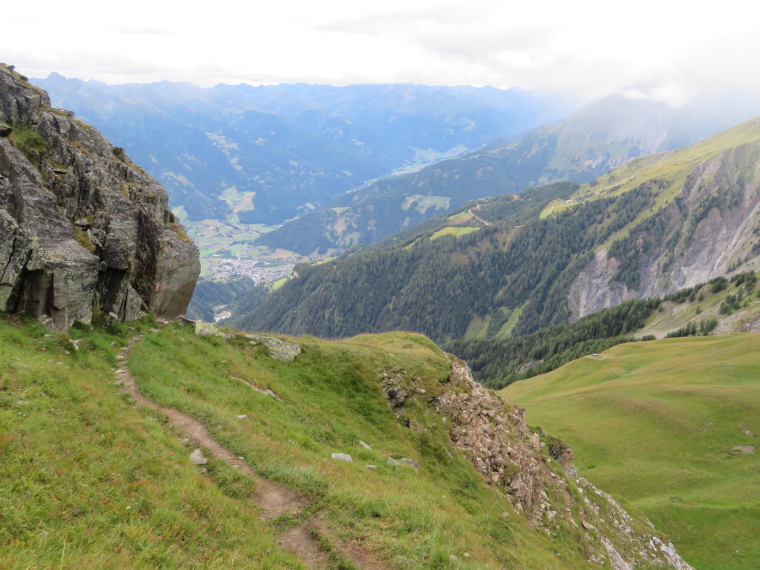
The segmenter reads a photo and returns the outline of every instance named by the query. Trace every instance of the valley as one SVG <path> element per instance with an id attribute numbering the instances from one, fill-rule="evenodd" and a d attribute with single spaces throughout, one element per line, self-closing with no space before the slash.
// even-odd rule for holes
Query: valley
<path id="1" fill-rule="evenodd" d="M 520 336 L 587 315 L 627 300 L 658 297 L 720 277 L 758 268 L 758 226 L 760 219 L 756 173 L 759 163 L 760 121 L 752 120 L 685 148 L 636 159 L 587 184 L 558 183 L 468 204 L 380 243 L 325 264 L 307 267 L 248 315 L 237 316 L 236 326 L 334 337 L 396 329 L 416 330 L 440 342 L 489 336 L 500 332 Z M 470 228 L 446 231 L 453 235 L 438 237 L 445 228 Z"/>
<path id="2" fill-rule="evenodd" d="M 704 109 L 612 94 L 560 121 L 571 105 L 564 95 L 470 87 L 278 85 L 100 84 L 49 76 L 47 84 L 118 138 L 118 147 L 7 64 L 0 66 L 0 461 L 0 555 L 8 567 L 229 567 L 350 570 L 557 568 L 748 568 L 760 565 L 757 458 L 760 306 L 760 119 L 751 119 L 694 143 L 717 120 Z"/>

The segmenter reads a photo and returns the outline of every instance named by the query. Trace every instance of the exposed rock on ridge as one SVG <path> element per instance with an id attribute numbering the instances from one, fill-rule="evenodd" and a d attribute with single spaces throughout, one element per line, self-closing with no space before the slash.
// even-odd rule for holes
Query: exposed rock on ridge
<path id="1" fill-rule="evenodd" d="M 615 278 L 622 261 L 614 257 L 607 248 L 598 250 L 593 259 L 573 282 L 568 298 L 574 320 L 627 300 L 655 297 L 699 284 L 718 276 L 760 268 L 760 179 L 760 142 L 751 142 L 732 148 L 698 164 L 682 183 L 677 197 L 655 215 L 657 224 L 650 224 L 652 230 L 638 233 L 633 229 L 626 249 L 638 252 L 638 288 L 633 288 Z M 665 153 L 654 158 L 665 161 L 671 153 Z"/>
<path id="2" fill-rule="evenodd" d="M 590 563 L 602 565 L 606 563 L 617 569 L 644 567 L 673 568 L 687 570 L 692 568 L 678 556 L 672 544 L 655 535 L 650 522 L 642 517 L 635 519 L 608 495 L 577 475 L 572 462 L 572 452 L 567 445 L 543 432 L 533 432 L 525 423 L 525 411 L 485 389 L 473 380 L 469 368 L 461 361 L 454 359 L 449 379 L 442 393 L 430 401 L 438 413 L 449 420 L 449 435 L 454 448 L 462 452 L 489 483 L 504 491 L 514 506 L 526 516 L 532 526 L 551 535 L 559 525 L 570 525 L 576 529 L 577 540 L 586 544 Z M 411 396 L 415 388 L 406 385 L 406 393 Z"/>
<path id="3" fill-rule="evenodd" d="M 0 310 L 31 314 L 59 332 L 78 320 L 88 324 L 97 313 L 115 322 L 133 319 L 143 307 L 166 319 L 183 313 L 189 303 L 200 268 L 197 247 L 189 240 L 168 207 L 167 193 L 157 182 L 130 161 L 124 150 L 109 143 L 95 129 L 76 120 L 71 112 L 51 108 L 48 94 L 32 85 L 10 67 L 0 63 L 0 126 L 10 127 L 0 139 Z"/>

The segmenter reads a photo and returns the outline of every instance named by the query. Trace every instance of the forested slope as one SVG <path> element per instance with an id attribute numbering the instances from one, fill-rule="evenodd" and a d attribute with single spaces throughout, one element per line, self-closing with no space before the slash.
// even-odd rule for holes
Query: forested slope
<path id="1" fill-rule="evenodd" d="M 632 192 L 582 204 L 553 216 L 539 219 L 537 215 L 522 227 L 494 223 L 483 225 L 484 220 L 504 214 L 511 202 L 495 201 L 493 215 L 485 203 L 477 212 L 479 226 L 476 231 L 455 236 L 438 234 L 432 230 L 391 247 L 315 266 L 297 266 L 297 277 L 269 296 L 257 310 L 233 323 L 245 329 L 274 330 L 334 337 L 350 336 L 358 333 L 397 329 L 419 331 L 438 341 L 463 337 L 473 319 L 484 318 L 497 310 L 515 313 L 514 334 L 523 334 L 566 320 L 570 315 L 566 297 L 569 286 L 588 261 L 592 249 L 654 203 L 654 190 L 645 185 Z"/>
<path id="2" fill-rule="evenodd" d="M 546 199 L 543 210 L 509 196 L 475 203 L 405 239 L 386 240 L 387 245 L 314 267 L 299 266 L 297 277 L 269 297 L 259 308 L 235 321 L 242 328 L 325 335 L 335 337 L 397 329 L 419 331 L 438 341 L 501 335 L 524 335 L 630 300 L 657 297 L 725 275 L 757 269 L 760 246 L 757 229 L 760 225 L 760 120 L 753 120 L 684 149 L 638 159 L 578 189 L 568 198 L 561 184 L 536 193 Z"/>

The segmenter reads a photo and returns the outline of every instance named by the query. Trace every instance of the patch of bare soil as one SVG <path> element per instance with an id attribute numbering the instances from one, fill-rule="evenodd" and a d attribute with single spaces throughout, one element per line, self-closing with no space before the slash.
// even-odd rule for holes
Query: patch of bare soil
<path id="1" fill-rule="evenodd" d="M 328 556 L 326 552 L 320 550 L 314 537 L 306 525 L 300 525 L 291 528 L 281 534 L 278 538 L 281 546 L 286 549 L 297 554 L 298 556 L 308 568 L 319 569 L 327 567 Z"/>

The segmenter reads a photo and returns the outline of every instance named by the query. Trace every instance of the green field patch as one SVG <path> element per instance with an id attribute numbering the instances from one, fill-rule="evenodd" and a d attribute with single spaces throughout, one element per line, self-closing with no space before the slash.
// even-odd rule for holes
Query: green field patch
<path id="1" fill-rule="evenodd" d="M 474 315 L 468 326 L 464 335 L 465 339 L 484 337 L 488 325 L 489 319 Z"/>
<path id="2" fill-rule="evenodd" d="M 234 186 L 224 189 L 218 197 L 218 199 L 223 200 L 227 205 L 229 209 L 233 214 L 254 209 L 254 205 L 253 201 L 256 194 L 255 192 L 247 191 L 241 192 Z"/>
<path id="3" fill-rule="evenodd" d="M 448 219 L 450 223 L 458 225 L 464 224 L 471 221 L 473 217 L 472 212 L 468 211 L 464 211 L 449 217 Z"/>
<path id="4" fill-rule="evenodd" d="M 758 444 L 755 435 L 760 433 L 760 336 L 736 334 L 623 344 L 594 357 L 584 357 L 547 374 L 511 385 L 501 393 L 526 409 L 532 420 L 573 446 L 578 473 L 609 492 L 623 497 L 648 514 L 658 528 L 668 533 L 682 556 L 697 568 L 747 568 L 760 566 L 760 523 L 756 515 L 760 498 L 760 455 L 732 451 L 733 447 Z"/>
<path id="5" fill-rule="evenodd" d="M 406 197 L 402 205 L 402 210 L 406 211 L 413 207 L 419 214 L 425 214 L 428 209 L 432 208 L 435 210 L 448 209 L 452 198 L 443 196 L 434 196 L 412 195 Z"/>
<path id="6" fill-rule="evenodd" d="M 549 216 L 563 211 L 573 206 L 576 202 L 573 200 L 562 200 L 556 199 L 549 202 L 544 208 L 539 215 L 539 219 L 543 219 Z"/>
<path id="7" fill-rule="evenodd" d="M 467 226 L 463 227 L 459 226 L 451 227 L 452 226 L 447 226 L 438 231 L 431 235 L 429 239 L 432 240 L 445 236 L 450 235 L 457 237 L 469 234 L 479 230 L 478 227 Z"/>

